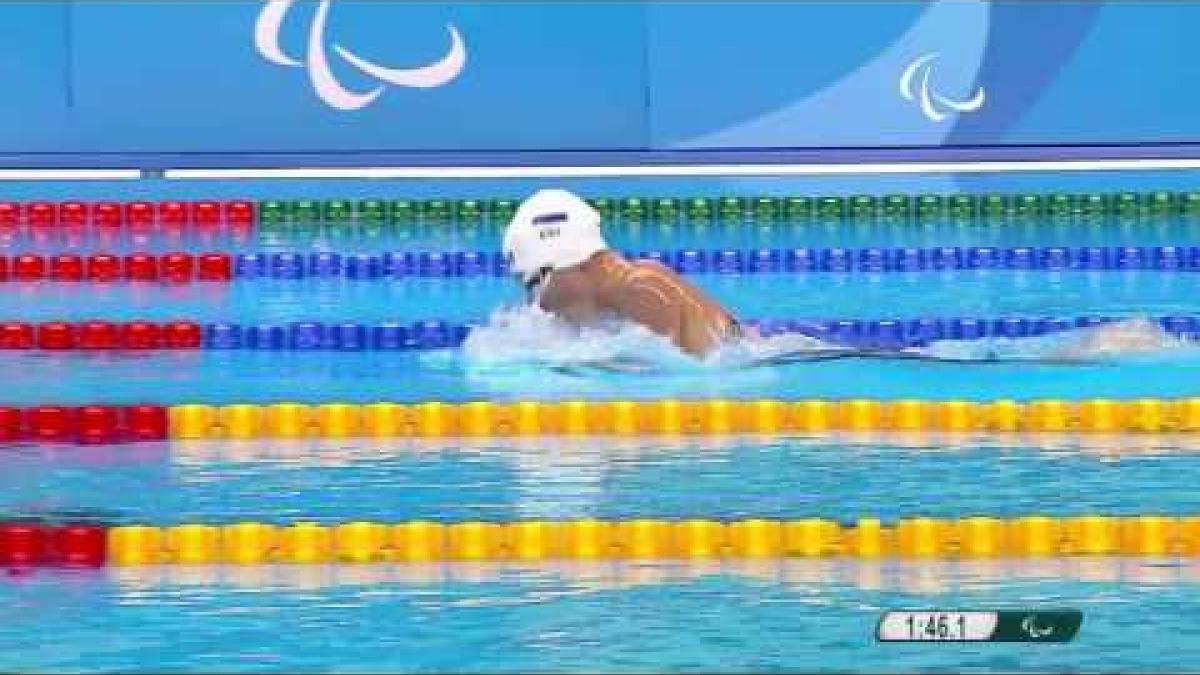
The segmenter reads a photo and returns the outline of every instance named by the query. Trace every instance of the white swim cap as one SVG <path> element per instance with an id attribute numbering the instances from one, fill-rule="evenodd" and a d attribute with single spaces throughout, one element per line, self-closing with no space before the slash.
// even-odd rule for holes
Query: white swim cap
<path id="1" fill-rule="evenodd" d="M 521 204 L 508 226 L 503 243 L 503 249 L 513 274 L 518 276 L 527 285 L 544 275 L 546 269 L 557 270 L 583 263 L 596 253 L 609 249 L 600 230 L 601 215 L 581 198 L 565 190 L 557 189 L 539 190 Z"/>

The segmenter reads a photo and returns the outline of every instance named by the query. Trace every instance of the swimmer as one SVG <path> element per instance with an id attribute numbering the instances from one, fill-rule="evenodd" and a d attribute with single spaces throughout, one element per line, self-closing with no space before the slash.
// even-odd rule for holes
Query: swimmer
<path id="1" fill-rule="evenodd" d="M 695 357 L 705 357 L 725 342 L 741 337 L 740 324 L 727 310 L 665 266 L 655 261 L 630 261 L 609 248 L 600 231 L 600 214 L 582 199 L 565 190 L 549 189 L 536 192 L 519 207 L 505 233 L 503 247 L 511 271 L 525 290 L 529 302 L 575 326 L 593 325 L 615 317 L 638 324 L 674 343 L 682 351 Z"/>
<path id="2" fill-rule="evenodd" d="M 615 318 L 630 321 L 666 338 L 683 352 L 701 359 L 734 342 L 750 355 L 750 365 L 780 365 L 785 363 L 849 358 L 910 359 L 963 363 L 996 363 L 1030 361 L 1062 365 L 1092 363 L 1118 357 L 1153 353 L 1188 344 L 1172 337 L 1153 322 L 1136 319 L 1039 337 L 972 341 L 938 341 L 924 347 L 870 349 L 844 346 L 801 335 L 787 335 L 769 339 L 743 328 L 730 312 L 670 269 L 655 261 L 630 261 L 610 249 L 601 234 L 599 213 L 579 197 L 565 190 L 549 189 L 536 192 L 519 207 L 504 236 L 503 249 L 512 272 L 526 292 L 529 303 L 575 326 L 592 326 Z"/>

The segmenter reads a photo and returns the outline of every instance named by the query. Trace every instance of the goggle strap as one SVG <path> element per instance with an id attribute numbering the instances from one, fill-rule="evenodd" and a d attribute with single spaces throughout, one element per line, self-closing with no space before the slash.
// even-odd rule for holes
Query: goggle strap
<path id="1" fill-rule="evenodd" d="M 554 268 L 549 266 L 545 266 L 541 268 L 525 282 L 525 290 L 531 293 L 546 280 L 550 273 L 554 271 Z"/>

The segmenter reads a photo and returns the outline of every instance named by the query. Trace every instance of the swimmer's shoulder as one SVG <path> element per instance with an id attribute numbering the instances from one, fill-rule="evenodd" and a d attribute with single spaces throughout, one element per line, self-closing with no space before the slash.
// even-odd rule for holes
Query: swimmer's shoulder
<path id="1" fill-rule="evenodd" d="M 679 276 L 673 269 L 658 261 L 646 259 L 642 260 L 631 261 L 630 265 L 631 269 L 631 277 L 636 278 L 659 277 L 657 278 L 675 279 Z"/>

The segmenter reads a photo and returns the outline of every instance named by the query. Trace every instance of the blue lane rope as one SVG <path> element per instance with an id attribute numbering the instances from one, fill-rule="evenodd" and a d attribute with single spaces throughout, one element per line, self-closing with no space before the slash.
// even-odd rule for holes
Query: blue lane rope
<path id="1" fill-rule="evenodd" d="M 282 325 L 264 324 L 210 323 L 203 326 L 202 348 L 210 350 L 321 351 L 424 351 L 458 347 L 477 325 L 437 321 L 427 321 L 410 324 L 392 323 L 327 323 L 304 321 Z M 1038 317 L 970 318 L 920 318 L 904 320 L 782 320 L 770 319 L 744 322 L 768 336 L 790 333 L 801 334 L 856 348 L 889 349 L 924 346 L 940 340 L 978 340 L 992 338 L 1015 338 L 1040 336 L 1072 329 L 1102 325 L 1130 317 L 1083 316 L 1071 318 Z M 1177 337 L 1200 340 L 1200 316 L 1166 316 L 1155 319 L 1166 332 Z"/>
<path id="2" fill-rule="evenodd" d="M 949 247 L 927 248 L 793 248 L 653 251 L 625 252 L 631 258 L 657 260 L 683 274 L 752 274 L 828 272 L 847 273 L 867 273 L 994 269 L 1009 270 L 1123 270 L 1200 271 L 1200 246 L 1157 246 L 1149 247 Z M 456 252 L 396 252 L 369 254 L 262 252 L 238 254 L 234 260 L 235 279 L 334 279 L 371 280 L 408 277 L 429 278 L 507 276 L 507 264 L 499 252 L 460 251 Z"/>

